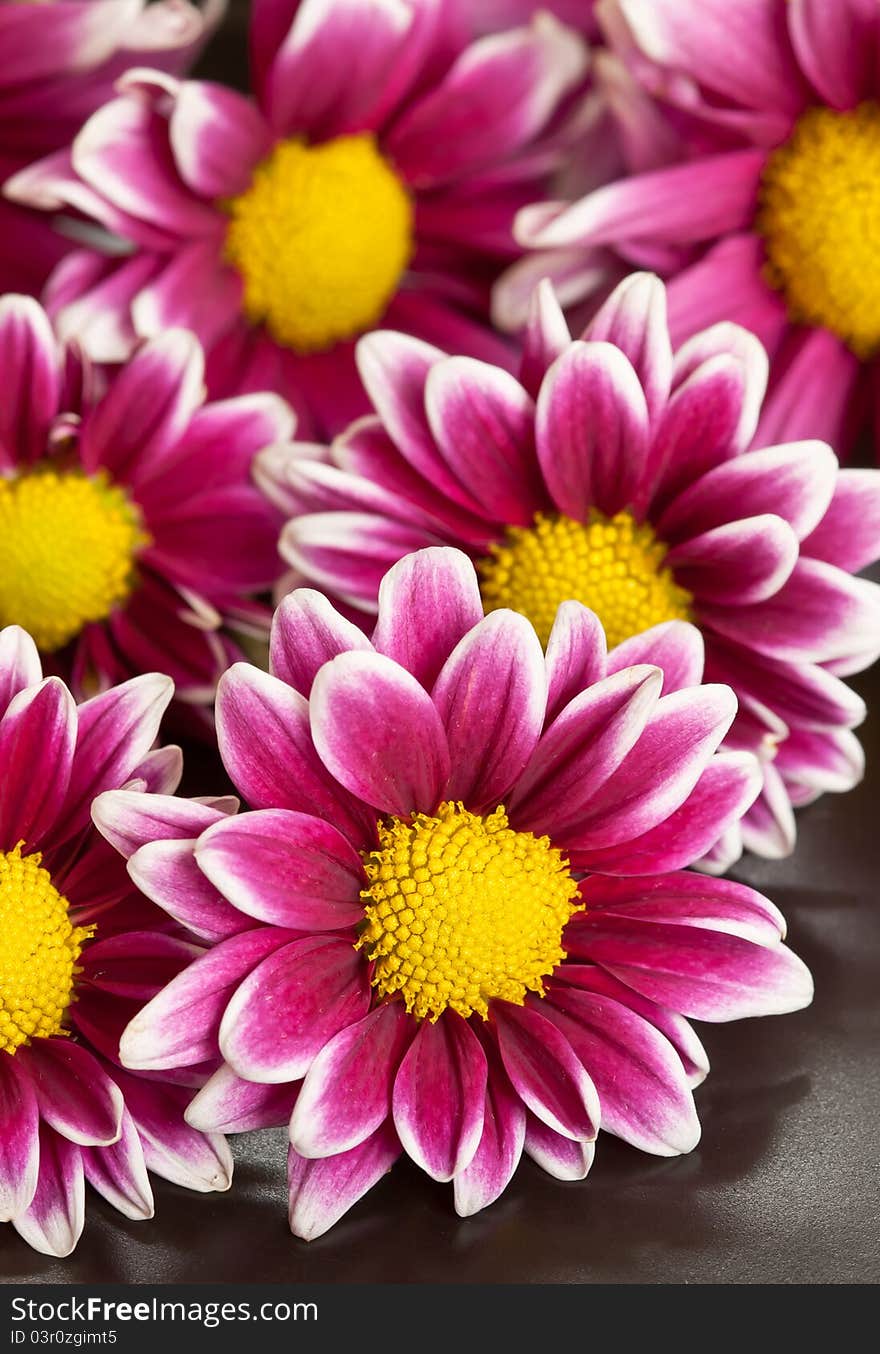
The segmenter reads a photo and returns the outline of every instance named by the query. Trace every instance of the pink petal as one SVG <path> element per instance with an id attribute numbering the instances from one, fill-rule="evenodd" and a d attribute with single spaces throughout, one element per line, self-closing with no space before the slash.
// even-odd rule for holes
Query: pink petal
<path id="1" fill-rule="evenodd" d="M 93 801 L 91 811 L 93 821 L 105 839 L 127 859 L 142 846 L 160 839 L 193 839 L 213 824 L 222 821 L 226 814 L 204 803 L 181 798 L 172 794 L 145 794 L 139 791 L 121 789 L 105 791 Z"/>
<path id="2" fill-rule="evenodd" d="M 310 706 L 311 726 L 315 747 L 325 766 L 350 793 L 380 812 L 405 815 L 413 811 L 432 812 L 443 796 L 450 771 L 449 748 L 437 709 L 423 688 L 407 671 L 383 655 L 348 652 L 324 666 L 315 679 Z"/>
<path id="3" fill-rule="evenodd" d="M 176 921 L 200 937 L 211 942 L 223 939 L 247 928 L 250 920 L 232 907 L 201 873 L 195 859 L 196 839 L 170 839 L 147 842 L 133 854 L 128 863 L 128 874 L 139 889 Z"/>
<path id="4" fill-rule="evenodd" d="M 314 936 L 295 941 L 270 955 L 244 980 L 229 1000 L 220 1029 L 220 1047 L 226 1061 L 238 1075 L 254 1081 L 275 1083 L 292 1082 L 304 1077 L 318 1054 L 342 1030 L 347 1030 L 366 1015 L 370 1002 L 369 968 L 362 956 L 357 953 L 350 938 Z"/>
<path id="5" fill-rule="evenodd" d="M 71 695 L 59 678 L 49 677 L 35 687 L 26 688 L 13 698 L 0 723 L 0 842 L 6 850 L 12 850 L 19 841 L 26 841 L 31 851 L 56 823 L 69 787 L 77 729 L 77 712 Z"/>
<path id="6" fill-rule="evenodd" d="M 85 1199 L 83 1170 L 80 1148 L 42 1124 L 40 1130 L 39 1175 L 35 1194 L 29 1208 L 12 1219 L 13 1226 L 30 1246 L 42 1254 L 64 1258 L 72 1253 L 82 1232 L 85 1216 Z"/>
<path id="7" fill-rule="evenodd" d="M 595 1138 L 600 1120 L 599 1102 L 591 1080 L 566 1039 L 547 1018 L 529 1007 L 519 1007 L 499 1002 L 493 1005 L 493 1013 L 500 1054 L 511 1083 L 525 1105 L 539 1119 L 556 1132 L 577 1141 L 590 1141 Z"/>
<path id="8" fill-rule="evenodd" d="M 787 23 L 794 52 L 801 68 L 823 100 L 837 109 L 851 109 L 863 98 L 869 97 L 873 75 L 871 57 L 875 29 L 873 13 L 861 11 L 858 4 L 846 5 L 845 12 L 835 14 L 822 0 L 792 0 L 787 7 Z"/>
<path id="9" fill-rule="evenodd" d="M 693 594 L 697 607 L 705 602 L 736 606 L 759 602 L 773 596 L 790 576 L 799 555 L 799 542 L 793 530 L 782 517 L 767 513 L 712 528 L 677 545 L 667 554 L 666 563 L 674 571 L 676 582 Z"/>
<path id="10" fill-rule="evenodd" d="M 875 562 L 880 555 L 880 471 L 872 469 L 844 469 L 838 473 L 832 497 L 826 513 L 803 542 L 802 550 L 805 555 L 824 561 L 854 574 Z"/>
<path id="11" fill-rule="evenodd" d="M 452 799 L 465 801 L 473 809 L 494 808 L 514 785 L 535 750 L 544 721 L 546 698 L 544 655 L 532 625 L 522 615 L 501 610 L 486 617 L 462 639 L 445 664 L 434 687 L 433 700 L 446 729 L 452 770 L 445 794 Z"/>
<path id="12" fill-rule="evenodd" d="M 120 1137 L 124 1105 L 120 1091 L 89 1051 L 71 1040 L 45 1039 L 30 1047 L 28 1066 L 42 1119 L 58 1133 L 72 1142 L 88 1146 L 107 1146 Z"/>
<path id="13" fill-rule="evenodd" d="M 271 135 L 267 125 L 253 103 L 233 90 L 205 81 L 188 80 L 182 82 L 174 102 L 169 125 L 169 138 L 177 169 L 185 183 L 200 196 L 211 199 L 239 194 L 248 187 L 253 168 L 271 149 Z"/>
<path id="14" fill-rule="evenodd" d="M 215 823 L 198 841 L 195 853 L 200 870 L 234 907 L 264 923 L 308 931 L 334 930 L 357 924 L 364 914 L 359 892 L 365 883 L 361 857 L 335 827 L 318 818 L 282 809 L 258 810 Z"/>
<path id="15" fill-rule="evenodd" d="M 542 1169 L 556 1179 L 567 1181 L 577 1181 L 585 1179 L 591 1167 L 595 1153 L 594 1143 L 575 1141 L 556 1132 L 532 1114 L 527 1112 L 524 1150 Z"/>
<path id="16" fill-rule="evenodd" d="M 639 380 L 625 355 L 609 343 L 573 343 L 548 371 L 538 399 L 536 422 L 537 452 L 545 482 L 559 511 L 577 520 L 586 521 L 594 508 L 611 517 L 632 501 L 645 469 L 648 451 L 648 410 Z"/>
<path id="17" fill-rule="evenodd" d="M 414 1033 L 414 1024 L 399 1003 L 380 1005 L 361 1020 L 338 1033 L 324 1048 L 312 1064 L 303 1083 L 291 1121 L 290 1136 L 294 1149 L 301 1155 L 311 1157 L 332 1157 L 362 1144 L 389 1117 L 394 1078 L 404 1052 Z"/>
<path id="18" fill-rule="evenodd" d="M 523 351 L 521 368 L 519 375 L 522 386 L 536 399 L 547 372 L 554 362 L 570 344 L 571 337 L 565 316 L 552 283 L 544 277 L 531 293 L 527 322 L 522 338 Z"/>
<path id="19" fill-rule="evenodd" d="M 383 579 L 379 590 L 378 617 L 372 640 L 376 649 L 405 668 L 430 691 L 441 668 L 458 643 L 483 617 L 483 608 L 476 573 L 470 559 L 460 551 L 436 547 L 419 551 L 402 559 L 390 569 Z M 425 617 L 431 617 L 430 626 L 425 625 Z"/>
<path id="20" fill-rule="evenodd" d="M 380 1126 L 364 1141 L 346 1151 L 320 1159 L 310 1159 L 300 1156 L 291 1146 L 288 1159 L 288 1178 L 290 1194 L 289 1226 L 293 1234 L 309 1242 L 327 1231 L 390 1170 L 400 1154 L 400 1147 L 392 1126 L 389 1122 Z"/>
<path id="21" fill-rule="evenodd" d="M 0 630 L 0 721 L 12 699 L 27 687 L 38 685 L 42 678 L 41 660 L 35 644 L 30 635 L 19 626 L 11 625 Z"/>
<path id="22" fill-rule="evenodd" d="M 621 283 L 602 306 L 586 330 L 584 338 L 590 341 L 605 341 L 620 349 L 629 360 L 640 381 L 652 422 L 656 420 L 669 395 L 672 373 L 672 353 L 666 313 L 666 297 L 664 285 L 654 275 L 642 273 L 632 275 Z"/>
<path id="23" fill-rule="evenodd" d="M 184 1121 L 183 1114 L 190 1092 L 183 1087 L 166 1085 L 120 1072 L 120 1084 L 140 1137 L 147 1168 L 173 1183 L 198 1192 L 226 1191 L 230 1186 L 233 1168 L 232 1157 L 224 1138 L 218 1135 L 198 1133 Z"/>
<path id="24" fill-rule="evenodd" d="M 0 1059 L 0 1222 L 8 1222 L 30 1207 L 37 1187 L 39 1163 L 39 1113 L 35 1094 L 30 1079 L 17 1060 L 3 1055 Z"/>
<path id="25" fill-rule="evenodd" d="M 27 297 L 11 295 L 0 298 L 0 379 L 5 393 L 0 408 L 0 458 L 9 465 L 26 464 L 45 455 L 51 422 L 60 411 L 58 406 L 61 389 L 61 368 L 59 348 L 45 313 L 37 302 Z"/>
<path id="26" fill-rule="evenodd" d="M 698 685 L 703 677 L 705 650 L 702 634 L 695 626 L 683 621 L 670 621 L 656 625 L 616 646 L 607 656 L 607 670 L 609 674 L 642 664 L 654 664 L 663 671 L 663 694 Z"/>
<path id="27" fill-rule="evenodd" d="M 86 1147 L 81 1151 L 85 1180 L 128 1219 L 137 1220 L 151 1218 L 154 1212 L 153 1196 L 139 1135 L 130 1114 L 124 1111 L 119 1139 L 112 1145 L 100 1147 Z"/>
<path id="28" fill-rule="evenodd" d="M 119 1052 L 123 1065 L 135 1070 L 150 1071 L 192 1066 L 217 1056 L 220 1024 L 231 996 L 243 981 L 264 959 L 293 938 L 291 933 L 275 928 L 257 928 L 230 937 L 198 958 L 174 978 L 133 1017 L 122 1035 Z"/>
<path id="29" fill-rule="evenodd" d="M 225 1063 L 209 1079 L 186 1110 L 186 1120 L 193 1127 L 205 1132 L 236 1133 L 269 1127 L 280 1127 L 288 1123 L 299 1088 L 285 1084 L 279 1086 L 258 1084 L 238 1077 Z"/>
<path id="30" fill-rule="evenodd" d="M 562 603 L 558 610 L 546 648 L 545 658 L 548 688 L 546 720 L 548 724 L 555 720 L 562 710 L 583 691 L 606 676 L 607 647 L 604 628 L 595 613 L 574 600 Z"/>
<path id="31" fill-rule="evenodd" d="M 394 1126 L 406 1153 L 433 1178 L 442 1181 L 450 1180 L 470 1163 L 478 1147 L 483 1130 L 487 1074 L 486 1058 L 479 1041 L 464 1020 L 452 1011 L 446 1011 L 437 1022 L 422 1021 L 402 1061 L 394 1082 L 393 1101 Z"/>
<path id="32" fill-rule="evenodd" d="M 504 1191 L 519 1163 L 525 1139 L 526 1111 L 500 1067 L 493 1066 L 486 1089 L 482 1135 L 476 1151 L 468 1166 L 457 1172 L 454 1179 L 455 1212 L 463 1218 L 473 1215 L 496 1200 Z"/>
<path id="33" fill-rule="evenodd" d="M 369 651 L 372 646 L 361 629 L 338 613 L 324 595 L 311 589 L 300 588 L 283 599 L 274 615 L 270 643 L 271 672 L 308 699 L 315 675 L 323 664 L 343 652 L 355 649 Z"/>

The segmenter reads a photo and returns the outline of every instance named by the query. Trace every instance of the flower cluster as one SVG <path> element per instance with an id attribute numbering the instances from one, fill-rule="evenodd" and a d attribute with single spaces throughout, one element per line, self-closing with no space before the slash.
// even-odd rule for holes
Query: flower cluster
<path id="1" fill-rule="evenodd" d="M 461 1217 L 496 1201 L 525 1154 L 560 1181 L 587 1177 L 601 1130 L 660 1157 L 691 1152 L 701 1134 L 695 1096 L 710 1064 L 693 1024 L 786 1013 L 809 1005 L 813 985 L 773 901 L 724 873 L 746 852 L 781 858 L 796 849 L 795 810 L 861 779 L 863 702 L 844 681 L 880 657 L 880 586 L 859 574 L 880 559 L 880 470 L 850 466 L 880 347 L 876 285 L 880 100 L 874 58 L 880 11 L 864 0 L 839 0 L 846 23 L 820 0 L 553 0 L 250 0 L 250 92 L 189 75 L 227 0 L 0 0 L 0 1216 L 42 1253 L 69 1255 L 83 1230 L 86 1183 L 132 1220 L 153 1214 L 150 1172 L 201 1193 L 231 1185 L 229 1134 L 287 1125 L 290 1229 L 306 1241 L 325 1233 L 404 1155 L 452 1191 Z M 213 796 L 185 798 L 173 729 L 203 759 L 215 749 Z"/>

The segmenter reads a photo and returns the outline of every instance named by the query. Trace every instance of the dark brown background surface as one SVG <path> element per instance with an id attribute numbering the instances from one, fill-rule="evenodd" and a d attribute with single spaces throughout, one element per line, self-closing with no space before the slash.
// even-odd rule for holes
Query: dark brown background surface
<path id="1" fill-rule="evenodd" d="M 877 877 L 880 854 L 880 673 L 879 669 L 856 685 L 874 707 L 862 734 L 868 755 L 868 776 L 862 786 L 844 798 L 829 796 L 801 814 L 799 850 L 787 863 L 745 861 L 737 876 L 769 894 L 789 917 L 791 943 L 810 965 L 816 978 L 817 1000 L 806 1013 L 728 1026 L 701 1026 L 714 1069 L 697 1094 L 704 1141 L 688 1158 L 651 1159 L 602 1134 L 592 1175 L 579 1185 L 555 1182 L 525 1160 L 502 1200 L 474 1219 L 459 1221 L 453 1211 L 452 1192 L 402 1163 L 327 1236 L 307 1246 L 287 1231 L 283 1131 L 235 1141 L 238 1171 L 230 1194 L 197 1196 L 156 1180 L 157 1217 L 152 1223 L 129 1224 L 91 1193 L 84 1236 L 74 1256 L 62 1263 L 34 1255 L 8 1226 L 0 1228 L 0 1276 L 7 1283 L 294 1281 L 568 1283 L 874 1283 L 880 1281 L 880 1187 L 878 1183 L 878 1119 L 880 1112 L 880 919 Z M 244 61 L 244 29 L 234 21 L 216 41 L 203 66 L 232 79 Z"/>

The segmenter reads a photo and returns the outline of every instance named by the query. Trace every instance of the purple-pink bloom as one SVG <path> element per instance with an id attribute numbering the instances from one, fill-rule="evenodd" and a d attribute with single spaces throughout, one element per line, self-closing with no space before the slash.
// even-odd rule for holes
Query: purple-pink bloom
<path id="1" fill-rule="evenodd" d="M 558 1179 L 584 1178 L 600 1126 L 646 1151 L 669 1156 L 692 1150 L 700 1134 L 692 1091 L 707 1073 L 706 1056 L 686 1017 L 715 1021 L 795 1010 L 811 999 L 810 974 L 782 941 L 785 923 L 773 904 L 745 886 L 684 871 L 739 818 L 761 781 L 750 753 L 717 751 L 734 717 L 736 698 L 726 685 L 700 685 L 703 652 L 694 628 L 677 621 L 607 656 L 599 620 L 575 601 L 561 607 L 546 652 L 526 618 L 505 609 L 484 617 L 476 571 L 461 551 L 428 548 L 395 564 L 382 583 L 372 639 L 308 588 L 290 594 L 275 613 L 269 674 L 240 663 L 222 677 L 216 723 L 224 765 L 251 809 L 195 834 L 174 797 L 108 793 L 95 806 L 100 829 L 128 856 L 130 876 L 149 897 L 213 947 L 137 1014 L 121 1039 L 122 1060 L 145 1073 L 197 1065 L 221 1052 L 224 1062 L 186 1112 L 191 1125 L 219 1133 L 290 1122 L 290 1223 L 297 1236 L 320 1236 L 387 1171 L 402 1151 L 437 1180 L 454 1182 L 456 1211 L 472 1215 L 502 1194 L 524 1151 Z"/>
<path id="2" fill-rule="evenodd" d="M 174 679 L 180 701 L 210 703 L 218 676 L 240 652 L 231 632 L 268 631 L 269 612 L 252 599 L 273 584 L 282 568 L 275 544 L 280 518 L 251 482 L 251 464 L 258 450 L 293 433 L 293 413 L 276 394 L 256 394 L 205 404 L 202 351 L 193 335 L 174 329 L 141 345 L 106 390 L 80 362 L 75 347 L 58 343 L 43 309 L 31 298 L 6 296 L 0 304 L 0 625 L 19 624 L 29 630 L 52 669 L 66 678 L 81 696 L 140 672 L 160 669 Z"/>
<path id="3" fill-rule="evenodd" d="M 864 717 L 864 704 L 838 678 L 869 665 L 880 651 L 880 588 L 852 575 L 880 555 L 880 471 L 840 470 L 831 448 L 815 439 L 751 450 L 765 387 L 767 359 L 757 338 L 732 324 L 719 324 L 673 350 L 666 324 L 664 287 L 655 277 L 641 273 L 621 284 L 575 343 L 548 285 L 537 292 L 519 380 L 496 367 L 440 351 L 406 336 L 382 332 L 361 340 L 357 360 L 376 415 L 356 422 L 323 453 L 310 445 L 270 448 L 257 459 L 258 480 L 290 518 L 280 546 L 299 580 L 315 582 L 362 618 L 375 611 L 380 578 L 393 562 L 412 550 L 438 543 L 457 545 L 477 562 L 485 610 L 509 606 L 528 615 L 546 642 L 560 604 L 573 597 L 598 613 L 612 647 L 659 622 L 683 617 L 698 625 L 705 643 L 707 674 L 735 688 L 740 706 L 727 746 L 752 748 L 764 765 L 764 790 L 742 824 L 745 846 L 769 857 L 790 853 L 796 837 L 792 809 L 825 790 L 847 790 L 861 778 L 864 757 L 852 730 Z M 714 868 L 730 863 L 738 844 L 720 845 Z"/>
<path id="4" fill-rule="evenodd" d="M 811 436 L 827 439 L 845 457 L 861 430 L 876 423 L 880 321 L 878 226 L 880 219 L 880 9 L 873 0 L 741 0 L 735 7 L 723 0 L 603 0 L 596 10 L 610 46 L 596 61 L 595 76 L 617 122 L 628 174 L 574 201 L 538 200 L 517 217 L 516 238 L 535 253 L 503 279 L 496 297 L 495 316 L 510 326 L 522 321 L 535 275 L 553 277 L 567 304 L 576 302 L 622 269 L 648 266 L 669 278 L 670 325 L 677 343 L 719 320 L 733 320 L 755 332 L 771 355 L 770 387 L 758 432 L 759 445 Z"/>
<path id="5" fill-rule="evenodd" d="M 131 246 L 123 257 L 88 248 L 72 254 L 51 278 L 45 301 L 64 335 L 76 333 L 96 361 L 120 361 L 136 340 L 178 325 L 195 331 L 209 352 L 208 387 L 215 395 L 274 388 L 291 400 L 305 429 L 335 430 L 365 406 L 353 360 L 353 339 L 382 321 L 426 339 L 503 362 L 508 348 L 488 327 L 489 285 L 518 251 L 510 230 L 516 211 L 544 189 L 563 152 L 572 94 L 582 86 L 588 54 L 580 37 L 545 13 L 525 27 L 471 41 L 461 39 L 444 0 L 254 0 L 251 23 L 253 99 L 210 82 L 180 81 L 148 69 L 127 72 L 115 98 L 94 115 L 67 150 L 30 167 L 5 186 L 12 199 L 55 211 L 73 211 L 99 224 Z"/>
<path id="6" fill-rule="evenodd" d="M 111 97 L 114 83 L 128 65 L 151 64 L 179 75 L 189 66 L 206 36 L 225 10 L 226 0 L 209 0 L 200 7 L 185 0 L 163 0 L 149 4 L 144 0 L 49 0 L 37 5 L 4 0 L 0 7 L 0 183 L 30 162 L 68 145 L 87 117 Z M 44 217 L 0 198 L 0 291 L 38 291 L 57 262 L 71 247 L 71 241 L 54 231 Z"/>
<path id="7" fill-rule="evenodd" d="M 140 1005 L 189 964 L 201 950 L 134 888 L 119 856 L 95 830 L 90 815 L 94 797 L 113 790 L 149 803 L 148 793 L 173 793 L 181 776 L 179 748 L 153 749 L 162 714 L 173 694 L 170 679 L 155 673 L 139 676 L 78 706 L 58 677 L 43 678 L 36 645 L 18 626 L 0 630 L 0 1221 L 9 1222 L 38 1251 L 63 1257 L 73 1250 L 83 1229 L 86 1182 L 129 1219 L 150 1218 L 154 1208 L 148 1170 L 196 1191 L 227 1189 L 233 1165 L 224 1138 L 192 1129 L 182 1117 L 193 1090 L 211 1069 L 189 1068 L 184 1076 L 143 1078 L 122 1069 L 117 1058 L 120 1033 Z M 189 814 L 192 833 L 221 818 L 229 806 L 180 800 L 180 813 Z"/>

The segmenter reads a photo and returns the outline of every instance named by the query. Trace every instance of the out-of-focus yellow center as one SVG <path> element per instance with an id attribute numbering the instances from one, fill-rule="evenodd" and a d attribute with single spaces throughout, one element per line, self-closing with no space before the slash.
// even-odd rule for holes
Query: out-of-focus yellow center
<path id="1" fill-rule="evenodd" d="M 244 280 L 244 310 L 253 324 L 263 323 L 276 341 L 300 353 L 323 351 L 376 325 L 395 291 L 412 253 L 413 204 L 400 179 L 380 153 L 371 134 L 342 136 L 321 145 L 308 146 L 297 140 L 281 141 L 257 169 L 248 190 L 225 205 L 231 217 L 226 238 L 226 257 Z"/>
<path id="2" fill-rule="evenodd" d="M 543 837 L 510 829 L 503 806 L 486 816 L 474 815 L 459 803 L 443 802 L 435 815 L 416 814 L 411 820 L 394 819 L 378 824 L 379 848 L 368 855 L 364 864 L 370 887 L 363 891 L 366 924 L 358 942 L 374 963 L 372 983 L 383 998 L 400 994 L 409 1013 L 435 1021 L 448 1006 L 466 1018 L 476 1013 L 486 1018 L 493 997 L 522 1005 L 528 991 L 544 995 L 543 980 L 566 956 L 561 942 L 564 926 L 582 904 L 566 858 Z"/>
<path id="3" fill-rule="evenodd" d="M 111 485 L 103 472 L 91 477 L 77 471 L 65 472 L 40 468 L 0 480 L 0 626 L 16 623 L 28 630 L 43 651 L 56 651 L 76 636 L 87 623 L 102 620 L 128 599 L 135 582 L 134 562 L 136 554 L 147 542 L 138 510 L 120 487 Z"/>
<path id="4" fill-rule="evenodd" d="M 12 852 L 0 853 L 0 1052 L 14 1054 L 17 1048 L 31 1040 L 64 1033 L 63 1019 L 72 997 L 77 964 L 83 943 L 93 934 L 95 927 L 74 927 L 68 918 L 68 902 L 54 886 L 48 872 L 42 867 L 40 853 L 22 856 L 20 843 Z"/>
<path id="5" fill-rule="evenodd" d="M 560 604 L 574 599 L 591 608 L 602 622 L 610 648 L 664 620 L 690 619 L 691 595 L 676 583 L 670 569 L 662 564 L 667 550 L 647 523 L 638 523 L 626 510 L 608 518 L 595 514 L 586 524 L 564 516 L 537 515 L 531 528 L 510 527 L 503 539 L 492 546 L 490 554 L 477 563 L 485 612 L 509 607 L 530 619 L 543 643 L 547 643 Z"/>
<path id="6" fill-rule="evenodd" d="M 789 140 L 770 155 L 763 175 L 756 226 L 765 241 L 767 282 L 782 293 L 790 316 L 794 322 L 829 329 L 862 359 L 870 359 L 880 348 L 880 104 L 871 101 L 845 113 L 828 108 L 811 108 L 800 117 Z"/>

